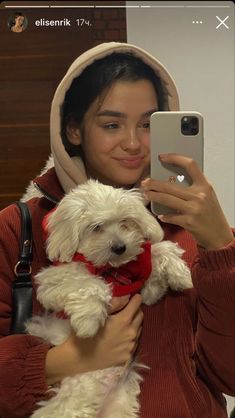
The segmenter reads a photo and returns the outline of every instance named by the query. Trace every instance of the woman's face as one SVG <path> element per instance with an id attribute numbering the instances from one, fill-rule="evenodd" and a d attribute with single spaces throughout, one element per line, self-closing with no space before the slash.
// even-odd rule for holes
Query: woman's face
<path id="1" fill-rule="evenodd" d="M 149 171 L 150 157 L 150 117 L 152 113 L 158 109 L 157 97 L 153 86 L 151 82 L 145 79 L 137 81 L 118 81 L 113 84 L 105 95 L 101 103 L 99 97 L 95 100 L 86 113 L 82 125 L 81 142 L 85 158 L 85 162 L 88 176 L 97 179 L 103 183 L 115 186 L 119 186 L 128 187 L 136 183 L 147 175 Z"/>
<path id="2" fill-rule="evenodd" d="M 21 26 L 23 25 L 24 20 L 24 16 L 19 16 L 15 18 L 15 21 L 16 25 Z"/>

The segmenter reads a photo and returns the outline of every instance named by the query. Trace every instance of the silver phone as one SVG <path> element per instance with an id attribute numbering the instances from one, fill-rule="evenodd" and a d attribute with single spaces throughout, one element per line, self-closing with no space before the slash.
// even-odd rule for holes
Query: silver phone
<path id="1" fill-rule="evenodd" d="M 150 122 L 151 152 L 151 178 L 170 182 L 184 187 L 193 183 L 187 172 L 179 166 L 161 163 L 157 156 L 160 154 L 174 153 L 184 155 L 194 159 L 203 172 L 204 146 L 203 123 L 203 118 L 200 113 L 193 111 L 166 111 L 161 112 L 156 112 L 151 115 Z M 151 202 L 151 209 L 153 213 L 157 215 L 162 214 L 168 214 L 174 212 L 173 210 L 156 202 Z"/>

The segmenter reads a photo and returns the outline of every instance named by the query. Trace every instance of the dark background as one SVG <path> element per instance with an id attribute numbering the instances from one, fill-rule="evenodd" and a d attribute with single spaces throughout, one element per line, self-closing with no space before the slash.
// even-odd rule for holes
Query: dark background
<path id="1" fill-rule="evenodd" d="M 49 138 L 49 126 L 50 104 L 58 84 L 73 60 L 86 50 L 102 42 L 113 41 L 126 42 L 126 10 L 117 8 L 83 9 L 44 9 L 0 10 L 0 139 L 0 209 L 20 198 L 28 184 L 41 170 L 50 153 Z M 9 18 L 16 11 L 20 11 L 28 18 L 28 28 L 22 33 L 13 33 L 9 30 L 7 22 Z M 62 20 L 67 18 L 74 22 L 72 27 L 35 27 L 34 21 L 41 18 Z M 86 18 L 91 22 L 91 26 L 84 25 L 78 28 L 75 21 L 79 18 Z M 113 2 L 123 6 L 126 2 Z"/>

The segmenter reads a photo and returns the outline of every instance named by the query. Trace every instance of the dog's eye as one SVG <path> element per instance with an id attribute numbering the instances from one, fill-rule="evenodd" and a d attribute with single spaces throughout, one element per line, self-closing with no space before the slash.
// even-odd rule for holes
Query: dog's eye
<path id="1" fill-rule="evenodd" d="M 102 229 L 102 225 L 100 224 L 96 224 L 98 225 L 94 225 L 92 228 L 92 231 L 96 232 L 100 232 Z"/>
<path id="2" fill-rule="evenodd" d="M 125 219 L 120 222 L 121 229 L 122 228 L 124 230 L 136 230 L 137 225 L 136 224 L 133 220 L 129 219 Z"/>

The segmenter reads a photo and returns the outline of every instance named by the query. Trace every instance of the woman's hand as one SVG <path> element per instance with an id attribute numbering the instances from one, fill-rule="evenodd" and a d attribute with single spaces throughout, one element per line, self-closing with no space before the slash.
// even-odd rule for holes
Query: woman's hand
<path id="1" fill-rule="evenodd" d="M 109 307 L 108 312 L 110 314 L 112 314 L 121 310 L 126 306 L 130 299 L 130 295 L 126 295 L 126 296 L 117 297 L 113 297 L 111 301 L 111 303 Z"/>
<path id="2" fill-rule="evenodd" d="M 69 338 L 61 345 L 50 349 L 47 354 L 46 361 L 46 376 L 48 385 L 52 385 L 60 381 L 65 377 L 94 370 L 101 369 L 113 366 L 123 365 L 130 360 L 137 347 L 139 337 L 142 329 L 143 313 L 141 310 L 142 297 L 137 293 L 122 310 L 109 316 L 103 328 L 101 328 L 95 337 L 86 339 L 78 337 L 72 332 Z"/>
<path id="3" fill-rule="evenodd" d="M 143 187 L 145 194 L 148 199 L 162 204 L 175 210 L 174 214 L 160 215 L 159 217 L 162 221 L 178 225 L 182 227 L 191 233 L 199 245 L 209 250 L 214 250 L 222 248 L 232 241 L 234 237 L 216 196 L 212 186 L 208 182 L 200 170 L 195 161 L 187 157 L 176 154 L 165 154 L 158 157 L 162 162 L 176 165 L 184 168 L 192 179 L 192 185 L 188 187 L 184 187 L 168 182 L 149 179 L 144 180 L 141 185 Z"/>

